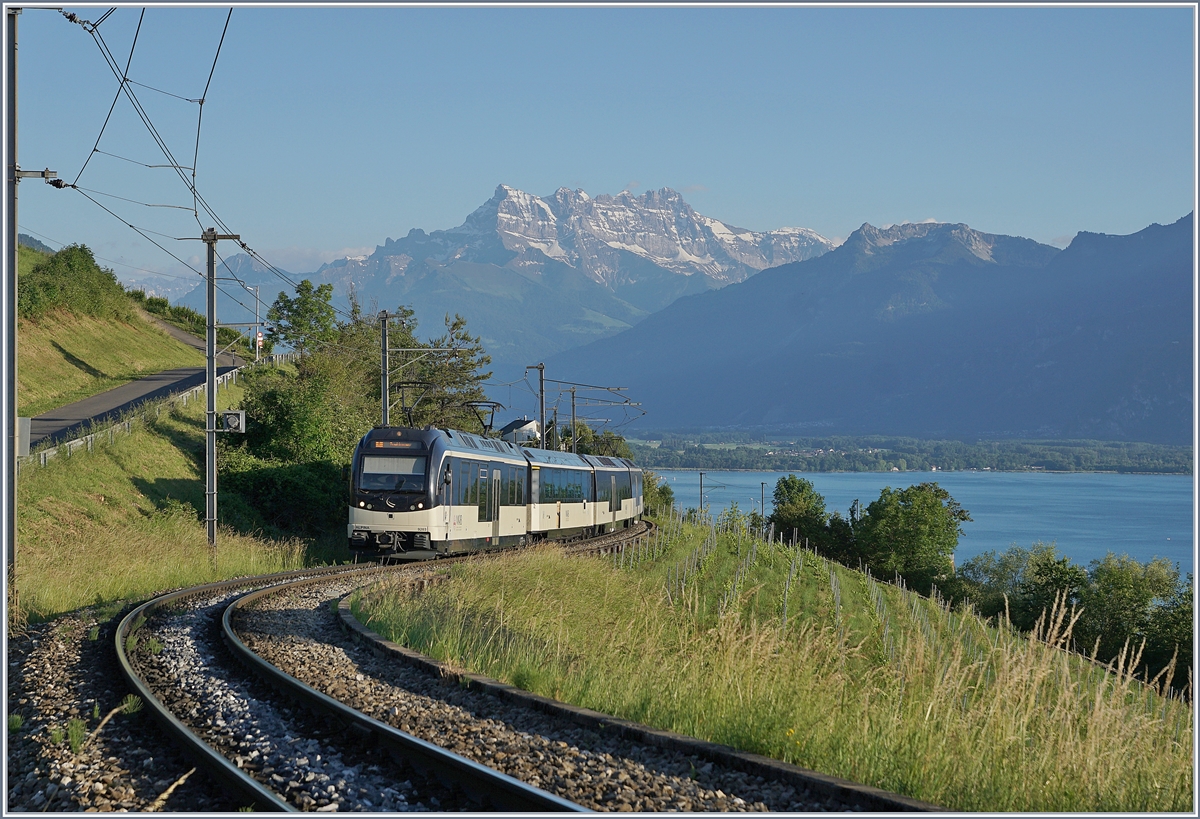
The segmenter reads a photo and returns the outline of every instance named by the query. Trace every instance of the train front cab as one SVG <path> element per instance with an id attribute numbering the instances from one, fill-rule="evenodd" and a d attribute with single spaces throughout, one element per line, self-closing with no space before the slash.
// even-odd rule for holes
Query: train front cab
<path id="1" fill-rule="evenodd" d="M 377 427 L 366 434 L 355 449 L 351 471 L 351 499 L 347 532 L 350 549 L 371 557 L 384 554 L 401 554 L 411 557 L 433 556 L 431 541 L 438 535 L 437 485 L 430 477 L 430 465 L 439 461 L 439 431 L 389 427 Z"/>

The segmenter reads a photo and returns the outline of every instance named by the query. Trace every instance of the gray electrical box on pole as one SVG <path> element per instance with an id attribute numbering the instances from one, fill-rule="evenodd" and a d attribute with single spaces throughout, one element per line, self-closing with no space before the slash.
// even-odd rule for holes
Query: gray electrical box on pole
<path id="1" fill-rule="evenodd" d="M 217 323 L 216 310 L 216 258 L 215 247 L 218 240 L 238 240 L 241 236 L 217 234 L 214 228 L 210 228 L 203 233 L 201 238 L 207 245 L 206 318 L 206 353 L 207 357 L 206 384 L 207 401 L 206 408 L 206 509 L 205 515 L 209 546 L 215 548 L 217 524 L 217 486 L 216 440 L 217 428 L 216 394 Z"/>

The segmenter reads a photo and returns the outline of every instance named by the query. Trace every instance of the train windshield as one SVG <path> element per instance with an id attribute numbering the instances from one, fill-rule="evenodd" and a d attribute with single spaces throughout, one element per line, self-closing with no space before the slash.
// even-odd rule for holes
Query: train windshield
<path id="1" fill-rule="evenodd" d="M 367 455 L 362 457 L 362 464 L 359 487 L 363 490 L 403 491 L 408 492 L 423 492 L 425 487 L 426 458 L 422 456 L 390 455 L 385 456 Z"/>

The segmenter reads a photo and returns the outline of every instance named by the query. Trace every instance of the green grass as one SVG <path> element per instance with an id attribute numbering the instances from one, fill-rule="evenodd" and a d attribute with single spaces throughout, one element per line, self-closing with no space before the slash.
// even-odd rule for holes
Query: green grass
<path id="1" fill-rule="evenodd" d="M 38 621 L 87 606 L 109 613 L 119 610 L 123 601 L 145 598 L 159 591 L 233 577 L 299 568 L 345 558 L 336 541 L 269 540 L 220 527 L 216 552 L 210 550 L 202 517 L 204 506 L 203 472 L 204 420 L 203 401 L 191 401 L 189 405 L 134 424 L 133 434 L 116 436 L 113 443 L 53 459 L 45 467 L 27 466 L 21 470 L 17 492 L 17 590 L 19 606 L 15 613 Z M 239 402 L 241 389 L 234 387 L 218 392 L 219 407 Z"/>
<path id="2" fill-rule="evenodd" d="M 360 618 L 391 639 L 462 667 L 513 683 L 528 690 L 668 730 L 726 744 L 959 810 L 1020 811 L 1190 811 L 1192 807 L 1191 705 L 1161 696 L 1123 671 L 1106 672 L 1060 649 L 1070 622 L 1061 619 L 1036 641 L 803 552 L 677 524 L 669 534 L 616 561 L 566 558 L 548 548 L 453 567 L 451 581 L 412 598 L 390 587 L 377 587 L 354 602 Z"/>
<path id="3" fill-rule="evenodd" d="M 72 753 L 77 754 L 80 750 L 88 735 L 86 722 L 78 718 L 74 718 L 68 721 L 67 732 L 67 740 Z"/>
<path id="4" fill-rule="evenodd" d="M 205 357 L 201 352 L 177 341 L 141 317 L 129 322 L 75 315 L 65 311 L 55 311 L 37 320 L 20 319 L 18 323 L 18 374 L 17 397 L 20 416 L 34 416 L 157 372 L 180 367 L 202 367 Z"/>

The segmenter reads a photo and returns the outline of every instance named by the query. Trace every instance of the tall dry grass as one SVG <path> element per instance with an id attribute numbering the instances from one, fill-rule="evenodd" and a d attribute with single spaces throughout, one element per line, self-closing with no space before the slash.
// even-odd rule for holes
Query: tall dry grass
<path id="1" fill-rule="evenodd" d="M 413 598 L 394 588 L 379 587 L 355 602 L 360 617 L 390 638 L 453 663 L 542 694 L 651 725 L 745 749 L 959 810 L 1020 811 L 1187 811 L 1192 809 L 1192 712 L 1190 704 L 1135 681 L 1133 651 L 1108 672 L 1059 649 L 1070 636 L 1071 614 L 1056 610 L 1033 640 L 808 554 L 802 565 L 776 559 L 773 572 L 793 568 L 787 579 L 742 573 L 738 604 L 713 617 L 727 585 L 705 588 L 703 576 L 739 577 L 730 567 L 746 557 L 710 549 L 682 589 L 667 590 L 691 551 L 701 549 L 711 530 L 686 537 L 642 561 L 569 559 L 547 548 L 454 569 L 452 581 Z M 788 619 L 779 616 L 785 582 L 791 599 Z M 757 559 L 767 565 L 771 544 L 759 544 Z M 772 606 L 763 592 L 770 587 L 777 598 Z"/>

